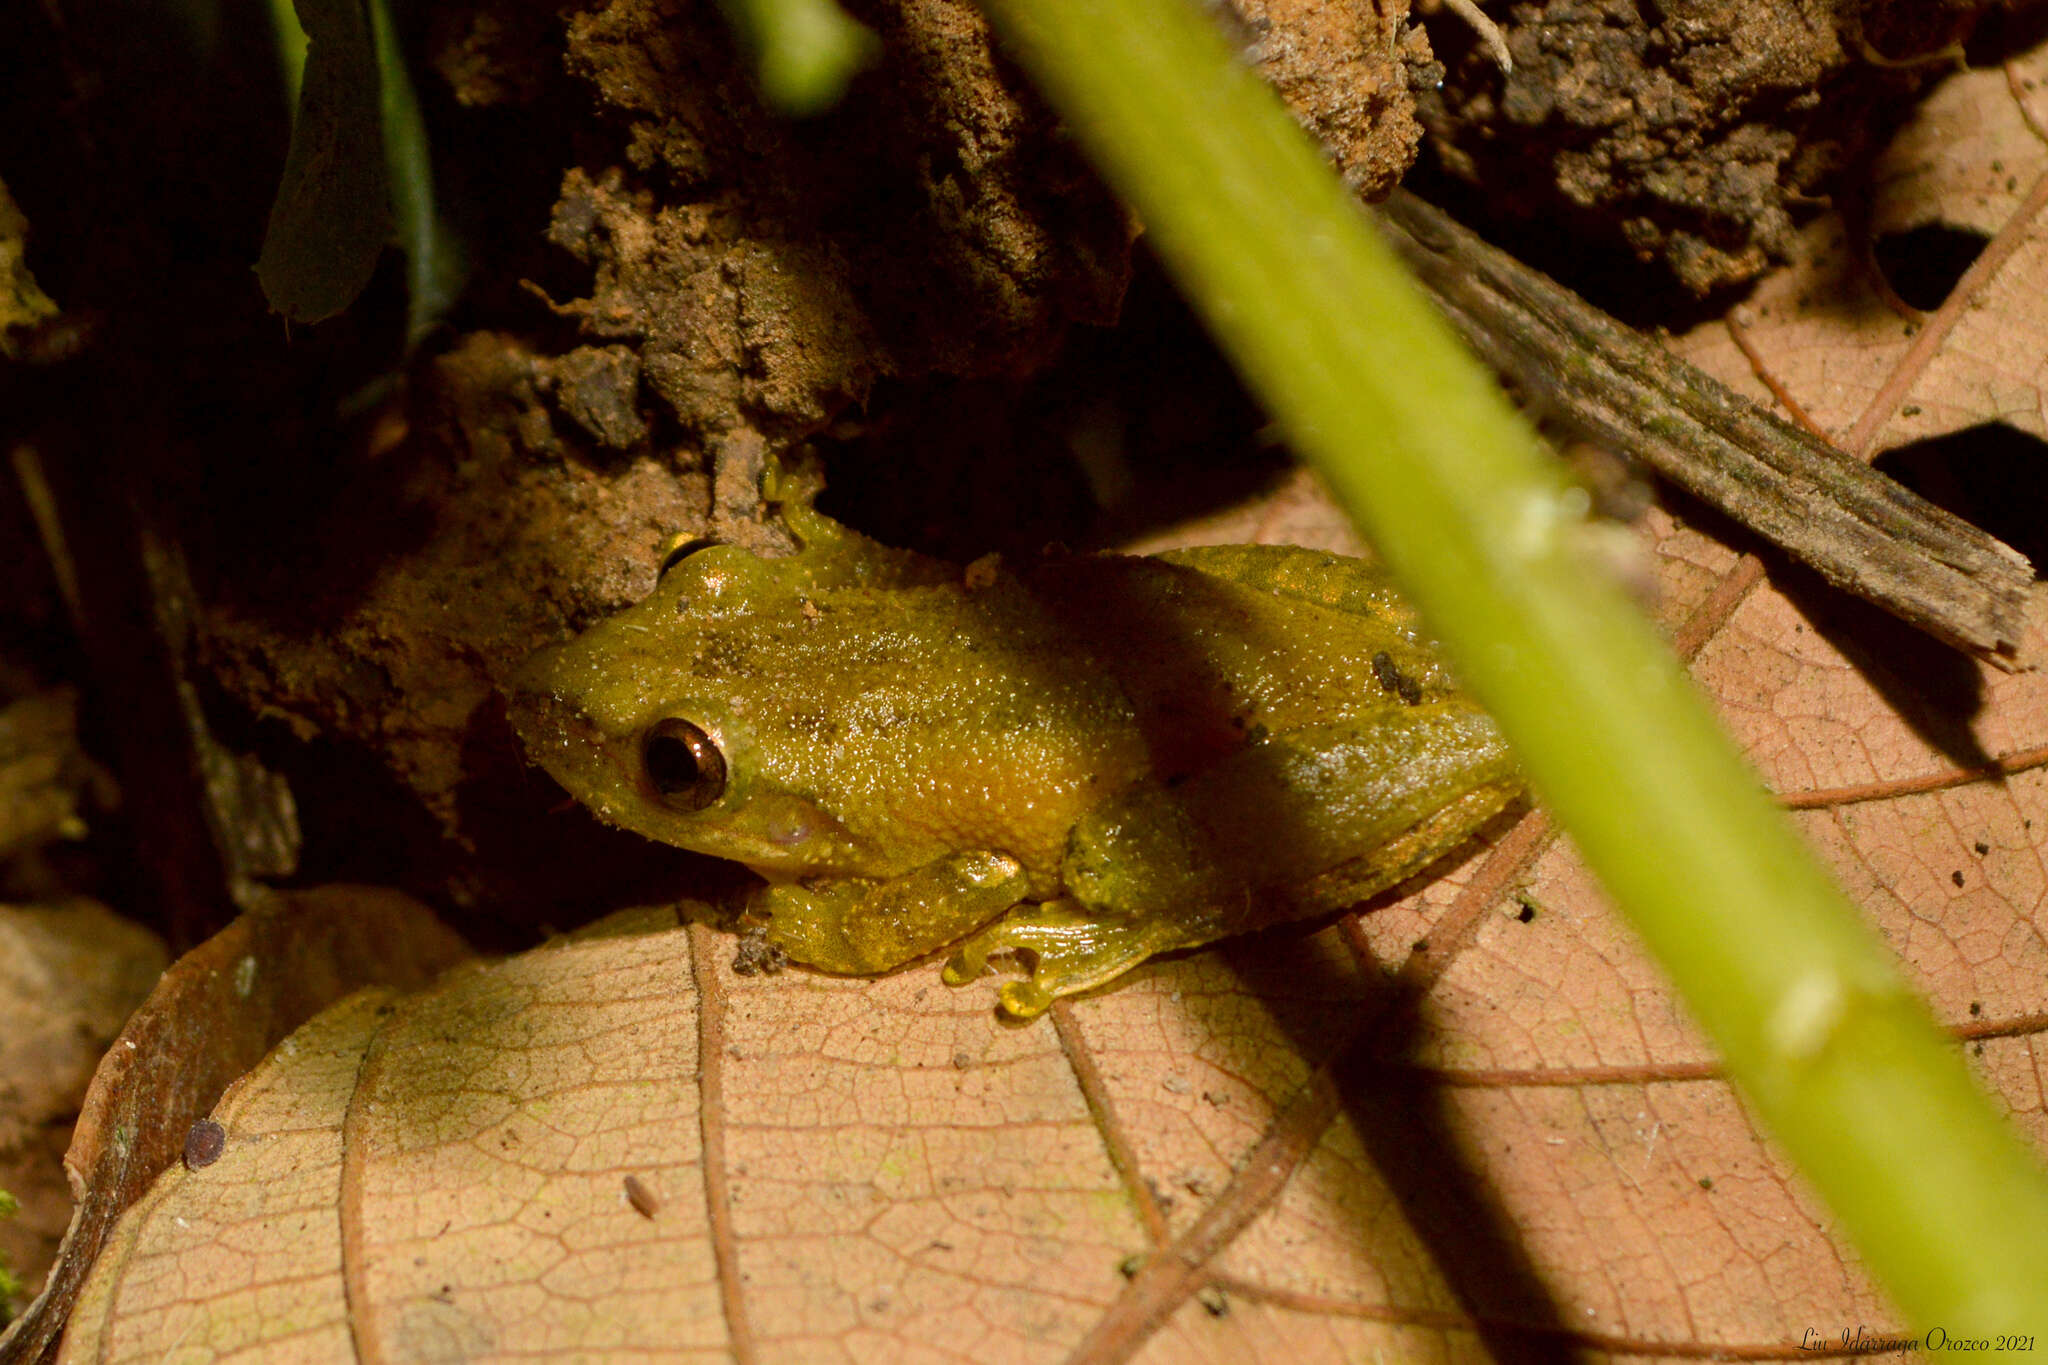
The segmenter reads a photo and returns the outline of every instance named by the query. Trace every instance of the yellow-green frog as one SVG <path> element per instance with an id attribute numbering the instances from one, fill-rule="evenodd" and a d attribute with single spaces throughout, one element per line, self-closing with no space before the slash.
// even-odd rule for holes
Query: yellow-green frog
<path id="1" fill-rule="evenodd" d="M 1286 920 L 1336 911 L 1409 877 L 1464 840 L 1520 792 L 1519 777 L 1495 725 L 1454 686 L 1381 570 L 1358 560 L 1290 547 L 1227 546 L 1140 557 L 1060 555 L 1012 571 L 987 560 L 965 568 L 877 544 L 814 511 L 805 491 L 772 470 L 766 485 L 800 551 L 771 561 L 729 544 L 694 547 L 674 557 L 649 598 L 525 663 L 514 682 L 513 721 L 532 758 L 602 819 L 667 843 L 741 862 L 765 879 L 744 908 L 788 957 L 831 973 L 878 974 L 955 943 L 943 976 L 954 985 L 981 975 L 991 954 L 1020 949 L 1031 975 L 1004 985 L 1000 1007 L 1025 1019 L 1160 954 Z"/>

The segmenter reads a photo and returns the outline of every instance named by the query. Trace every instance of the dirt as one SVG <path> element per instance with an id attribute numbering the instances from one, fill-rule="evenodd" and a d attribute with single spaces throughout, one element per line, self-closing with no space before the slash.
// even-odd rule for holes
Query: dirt
<path id="1" fill-rule="evenodd" d="M 1877 148 L 1922 83 L 1955 69 L 1980 16 L 1995 7 L 1967 0 L 1930 4 L 1875 0 L 1813 0 L 1797 5 L 1758 5 L 1736 0 L 1554 0 L 1514 4 L 1497 13 L 1514 67 L 1505 75 L 1473 39 L 1440 18 L 1431 31 L 1445 36 L 1447 79 L 1419 102 L 1432 150 L 1446 173 L 1472 187 L 1474 200 L 1499 223 L 1539 223 L 1548 234 L 1578 239 L 1580 253 L 1628 252 L 1665 268 L 1696 295 L 1747 282 L 1787 253 L 1800 213 L 1829 191 L 1836 177 Z"/>
<path id="2" fill-rule="evenodd" d="M 0 1264 L 19 1276 L 33 1293 L 51 1262 L 71 1213 L 73 1194 L 59 1165 L 73 1121 L 100 1056 L 168 963 L 161 941 L 97 903 L 80 899 L 47 904 L 0 904 L 0 1030 L 0 1186 L 21 1204 L 18 1215 L 0 1218 Z M 0 1318 L 21 1305 L 0 1302 Z"/>
<path id="3" fill-rule="evenodd" d="M 863 77 L 845 105 L 846 117 L 796 123 L 765 116 L 705 7 L 671 2 L 617 4 L 570 20 L 562 61 L 595 98 L 598 128 L 614 141 L 600 160 L 567 170 L 547 238 L 591 270 L 588 295 L 563 304 L 585 338 L 634 346 L 647 392 L 697 448 L 743 425 L 778 441 L 809 434 L 885 377 L 1014 373 L 1044 361 L 1072 321 L 1112 322 L 1127 275 L 1128 226 L 1041 108 L 1016 98 L 1015 77 L 996 67 L 985 25 L 969 5 L 947 1 L 864 13 L 886 42 L 887 65 Z"/>

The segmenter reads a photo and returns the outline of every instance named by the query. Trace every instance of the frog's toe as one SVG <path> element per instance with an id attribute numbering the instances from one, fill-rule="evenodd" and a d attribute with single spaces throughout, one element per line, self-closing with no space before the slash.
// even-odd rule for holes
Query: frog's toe
<path id="1" fill-rule="evenodd" d="M 975 935 L 956 949 L 943 966 L 941 974 L 944 984 L 954 987 L 963 986 L 979 978 L 988 971 L 987 958 L 990 952 L 1001 950 L 987 943 L 989 935 L 985 932 Z"/>
<path id="2" fill-rule="evenodd" d="M 1013 951 L 1027 956 L 1031 967 L 1027 979 L 1006 983 L 999 995 L 1000 1010 L 1013 1018 L 1028 1019 L 1042 1014 L 1055 999 L 1084 991 L 1118 977 L 1156 953 L 1185 945 L 1170 922 L 1137 923 L 1097 917 L 1070 900 L 1018 907 L 961 944 L 946 965 L 942 978 L 950 985 L 963 985 L 985 973 L 990 956 Z"/>
<path id="3" fill-rule="evenodd" d="M 998 994 L 998 1009 L 1011 1018 L 1023 1020 L 1033 1019 L 1044 1013 L 1056 998 L 1053 992 L 1033 978 L 1006 983 Z"/>

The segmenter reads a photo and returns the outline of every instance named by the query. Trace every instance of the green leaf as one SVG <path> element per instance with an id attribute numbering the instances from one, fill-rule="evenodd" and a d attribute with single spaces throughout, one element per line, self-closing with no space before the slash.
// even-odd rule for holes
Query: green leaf
<path id="1" fill-rule="evenodd" d="M 437 211 L 428 133 L 386 0 L 367 0 L 381 84 L 382 123 L 386 169 L 390 179 L 390 203 L 397 227 L 397 242 L 407 261 L 407 347 L 416 346 L 453 304 L 466 279 L 466 263 L 460 242 Z"/>
<path id="2" fill-rule="evenodd" d="M 380 108 L 380 80 L 370 25 L 358 0 L 295 0 L 296 16 L 309 41 L 301 95 L 286 164 L 256 269 L 270 305 L 293 322 L 316 322 L 341 312 L 364 290 L 389 234 L 391 221 Z"/>
<path id="3" fill-rule="evenodd" d="M 6 1263 L 4 1258 L 0 1258 L 0 1328 L 13 1320 L 15 1303 L 25 1296 L 25 1285 Z M 19 1209 L 18 1201 L 7 1191 L 0 1188 L 0 1219 L 8 1218 L 17 1214 Z"/>
<path id="4" fill-rule="evenodd" d="M 12 329 L 30 327 L 57 315 L 60 308 L 38 286 L 26 263 L 29 223 L 11 198 L 4 183 L 0 183 L 0 356 L 13 357 L 8 335 Z M 5 1192 L 0 1190 L 0 1199 L 5 1199 Z M 0 1204 L 0 1215 L 6 1211 Z"/>

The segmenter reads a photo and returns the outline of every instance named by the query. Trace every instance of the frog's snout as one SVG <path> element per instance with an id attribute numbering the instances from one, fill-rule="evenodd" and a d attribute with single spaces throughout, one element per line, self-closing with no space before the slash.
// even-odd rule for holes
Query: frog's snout
<path id="1" fill-rule="evenodd" d="M 557 673 L 566 644 L 556 644 L 543 647 L 528 655 L 512 672 L 504 684 L 514 706 L 536 699 L 553 697 L 552 680 Z"/>
<path id="2" fill-rule="evenodd" d="M 562 695 L 555 685 L 564 646 L 556 645 L 539 650 L 519 665 L 505 682 L 509 717 L 513 729 L 531 759 L 549 767 L 551 751 L 573 736 L 589 731 L 590 719 L 578 705 Z"/>

